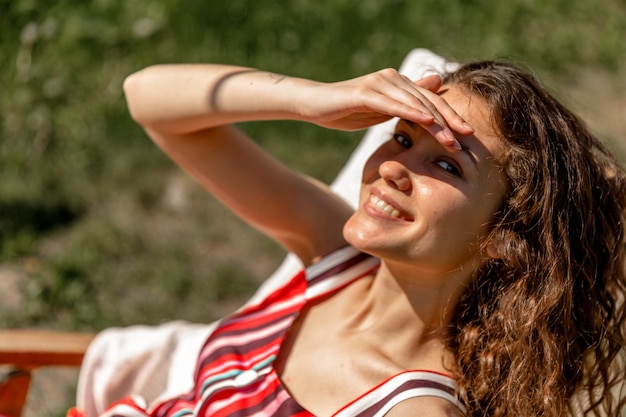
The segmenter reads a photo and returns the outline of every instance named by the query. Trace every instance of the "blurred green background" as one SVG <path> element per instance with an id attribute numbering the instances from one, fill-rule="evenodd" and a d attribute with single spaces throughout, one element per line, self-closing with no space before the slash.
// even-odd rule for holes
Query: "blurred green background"
<path id="1" fill-rule="evenodd" d="M 91 331 L 110 326 L 144 323 L 153 324 L 174 319 L 208 322 L 236 308 L 283 258 L 282 250 L 231 216 L 161 154 L 129 118 L 121 89 L 122 81 L 130 73 L 150 64 L 169 62 L 217 62 L 237 64 L 326 81 L 343 80 L 385 67 L 397 67 L 410 49 L 423 46 L 456 61 L 501 57 L 528 65 L 566 102 L 578 110 L 604 140 L 622 157 L 626 135 L 626 2 L 622 0 L 332 0 L 255 1 L 251 0 L 166 1 L 144 0 L 56 0 L 0 0 L 0 281 L 0 327 L 36 327 Z M 285 162 L 330 182 L 362 133 L 339 133 L 292 122 L 251 123 L 242 127 Z"/>

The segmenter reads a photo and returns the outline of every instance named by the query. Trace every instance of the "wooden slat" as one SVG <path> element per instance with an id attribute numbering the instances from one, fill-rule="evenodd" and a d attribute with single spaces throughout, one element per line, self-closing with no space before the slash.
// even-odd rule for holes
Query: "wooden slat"
<path id="1" fill-rule="evenodd" d="M 0 330 L 0 364 L 10 364 L 17 368 L 28 370 L 43 366 L 80 366 L 86 350 L 95 335 L 90 333 L 80 333 L 37 330 Z"/>
<path id="2" fill-rule="evenodd" d="M 31 382 L 31 377 L 30 373 L 17 371 L 18 372 L 6 374 L 0 384 L 0 414 L 7 416 L 20 416 L 26 402 Z"/>

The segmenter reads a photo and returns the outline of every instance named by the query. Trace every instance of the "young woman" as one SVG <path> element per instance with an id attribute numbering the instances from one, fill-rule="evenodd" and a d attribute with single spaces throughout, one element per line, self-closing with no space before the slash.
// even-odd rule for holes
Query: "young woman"
<path id="1" fill-rule="evenodd" d="M 483 62 L 467 65 L 443 78 L 430 77 L 414 82 L 389 69 L 344 82 L 322 83 L 243 68 L 215 65 L 168 65 L 151 67 L 130 76 L 124 84 L 131 114 L 166 153 L 232 210 L 297 255 L 308 268 L 264 300 L 225 319 L 206 342 L 197 361 L 194 389 L 188 395 L 151 405 L 129 397 L 112 406 L 105 415 L 218 416 L 562 416 L 584 410 L 618 416 L 620 405 L 614 390 L 623 377 L 618 358 L 624 339 L 624 222 L 626 214 L 626 176 L 619 165 L 574 115 L 552 98 L 531 76 L 505 63 Z M 364 167 L 359 204 L 355 212 L 320 183 L 285 168 L 250 141 L 233 123 L 273 119 L 297 120 L 335 129 L 361 129 L 394 117 L 400 118 L 394 133 L 370 158 Z"/>

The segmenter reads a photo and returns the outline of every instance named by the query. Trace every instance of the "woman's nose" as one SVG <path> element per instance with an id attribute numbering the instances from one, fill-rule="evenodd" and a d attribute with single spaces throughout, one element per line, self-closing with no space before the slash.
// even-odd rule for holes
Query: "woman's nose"
<path id="1" fill-rule="evenodd" d="M 411 190 L 412 184 L 409 175 L 409 171 L 401 162 L 394 160 L 388 160 L 379 165 L 379 173 L 382 179 L 393 186 L 400 191 L 406 192 Z"/>

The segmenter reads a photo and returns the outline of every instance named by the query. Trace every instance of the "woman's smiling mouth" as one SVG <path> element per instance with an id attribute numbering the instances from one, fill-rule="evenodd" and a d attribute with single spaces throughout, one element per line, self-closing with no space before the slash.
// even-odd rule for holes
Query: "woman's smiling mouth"
<path id="1" fill-rule="evenodd" d="M 371 194 L 369 199 L 369 203 L 378 211 L 386 214 L 394 218 L 402 220 L 409 220 L 399 210 L 375 195 Z"/>

